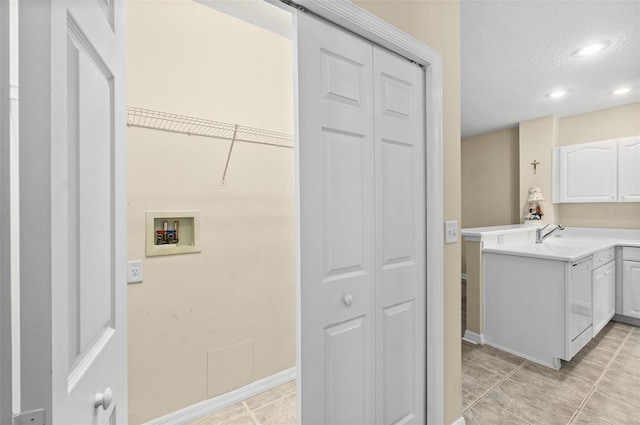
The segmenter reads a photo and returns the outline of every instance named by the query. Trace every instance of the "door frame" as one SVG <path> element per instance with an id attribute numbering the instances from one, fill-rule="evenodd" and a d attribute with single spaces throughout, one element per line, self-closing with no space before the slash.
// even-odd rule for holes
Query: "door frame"
<path id="1" fill-rule="evenodd" d="M 11 179 L 10 170 L 10 102 L 10 34 L 9 1 L 0 1 L 0 162 L 0 229 L 11 229 L 10 224 L 11 209 L 10 190 Z M 2 237 L 0 241 L 0 425 L 10 424 L 12 420 L 12 378 L 11 303 L 11 237 Z"/>
<path id="2" fill-rule="evenodd" d="M 426 145 L 425 151 L 426 175 L 426 203 L 427 207 L 426 222 L 426 320 L 427 340 L 426 357 L 427 385 L 427 423 L 444 423 L 444 238 L 443 223 L 444 219 L 443 198 L 443 138 L 442 119 L 443 115 L 442 92 L 442 58 L 440 53 L 370 13 L 348 1 L 304 0 L 291 1 L 285 0 L 264 0 L 277 5 L 288 4 L 299 9 L 306 10 L 355 34 L 419 64 L 425 68 L 425 131 Z M 301 318 L 298 309 L 297 320 L 297 332 L 300 332 Z M 300 303 L 300 279 L 297 280 L 298 306 Z M 298 357 L 300 356 L 300 334 L 296 340 Z M 296 215 L 300 214 L 298 204 Z M 300 357 L 296 361 L 300 365 Z"/>

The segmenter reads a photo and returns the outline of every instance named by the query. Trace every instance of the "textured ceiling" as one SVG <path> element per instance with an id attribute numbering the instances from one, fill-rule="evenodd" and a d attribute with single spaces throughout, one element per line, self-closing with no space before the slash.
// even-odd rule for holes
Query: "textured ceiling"
<path id="1" fill-rule="evenodd" d="M 462 137 L 474 136 L 517 126 L 519 122 L 550 115 L 562 117 L 618 106 L 640 101 L 640 1 L 557 1 L 524 0 L 492 1 L 461 0 L 461 67 Z M 588 43 L 599 40 L 608 40 L 613 43 L 605 52 L 589 57 L 573 57 L 572 52 Z M 566 96 L 557 100 L 545 96 L 559 87 L 572 91 Z M 632 88 L 631 92 L 625 95 L 611 95 L 612 91 L 623 86 Z"/>

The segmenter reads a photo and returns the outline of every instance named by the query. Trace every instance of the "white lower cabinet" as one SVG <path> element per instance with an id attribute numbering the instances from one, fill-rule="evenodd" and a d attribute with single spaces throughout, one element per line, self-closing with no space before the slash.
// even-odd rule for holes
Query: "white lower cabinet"
<path id="1" fill-rule="evenodd" d="M 592 311 L 593 317 L 593 336 L 594 338 L 615 314 L 615 262 L 611 261 L 605 265 L 593 270 L 592 285 L 593 297 L 593 307 Z"/>
<path id="2" fill-rule="evenodd" d="M 568 361 L 592 339 L 592 293 L 591 256 L 572 262 L 484 252 L 483 257 L 484 267 L 484 339 L 487 344 L 543 365 L 557 369 L 561 366 L 561 359 Z"/>
<path id="3" fill-rule="evenodd" d="M 622 314 L 625 316 L 640 319 L 640 248 L 633 248 L 625 247 L 623 250 L 623 267 L 622 290 Z"/>
<path id="4" fill-rule="evenodd" d="M 558 369 L 561 365 L 561 360 L 570 361 L 590 340 L 596 336 L 617 313 L 616 320 L 628 319 L 633 324 L 640 324 L 640 247 L 611 247 L 570 262 L 559 259 L 519 255 L 508 252 L 483 251 L 484 340 L 487 344 L 543 365 Z M 616 248 L 622 255 L 616 261 Z M 616 264 L 623 266 L 616 270 Z"/>

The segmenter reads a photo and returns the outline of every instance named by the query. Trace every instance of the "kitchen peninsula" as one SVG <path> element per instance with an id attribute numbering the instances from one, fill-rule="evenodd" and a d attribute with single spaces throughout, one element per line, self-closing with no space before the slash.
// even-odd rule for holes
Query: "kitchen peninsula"
<path id="1" fill-rule="evenodd" d="M 481 264 L 477 268 L 479 276 L 468 276 L 472 294 L 476 289 L 477 299 L 468 298 L 468 303 L 479 303 L 479 332 L 470 331 L 464 336 L 474 342 L 487 344 L 555 369 L 560 368 L 562 359 L 568 361 L 602 329 L 611 318 L 640 326 L 640 230 L 573 228 L 557 231 L 540 243 L 536 243 L 536 227 L 514 225 L 485 228 L 463 229 L 462 233 L 467 241 L 480 242 Z M 472 261 L 478 257 L 467 253 L 467 260 Z M 467 264 L 467 272 L 475 269 Z"/>

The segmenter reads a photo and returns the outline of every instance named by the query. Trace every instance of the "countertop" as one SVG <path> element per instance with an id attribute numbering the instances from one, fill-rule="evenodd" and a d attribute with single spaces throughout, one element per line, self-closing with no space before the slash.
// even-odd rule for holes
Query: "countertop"
<path id="1" fill-rule="evenodd" d="M 546 239 L 541 243 L 536 243 L 532 240 L 520 241 L 501 244 L 489 244 L 483 247 L 483 252 L 488 253 L 496 253 L 508 255 L 522 256 L 554 260 L 572 262 L 610 248 L 618 246 L 640 247 L 640 240 L 633 238 L 624 238 L 578 237 L 564 236 L 560 235 L 556 236 L 552 235 Z"/>
<path id="2" fill-rule="evenodd" d="M 465 228 L 461 229 L 461 233 L 466 240 L 478 240 L 481 238 L 499 234 L 501 235 L 508 234 L 506 235 L 524 234 L 535 231 L 538 226 L 533 226 L 521 224 L 516 224 L 512 225 L 507 225 L 471 228 Z M 542 225 L 538 227 L 545 226 Z"/>

